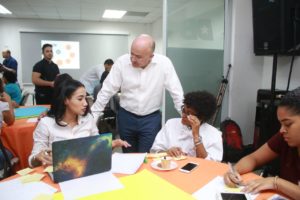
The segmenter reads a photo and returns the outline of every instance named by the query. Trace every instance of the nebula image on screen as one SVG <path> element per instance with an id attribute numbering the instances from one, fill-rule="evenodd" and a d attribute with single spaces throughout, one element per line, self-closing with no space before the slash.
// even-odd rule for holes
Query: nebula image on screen
<path id="1" fill-rule="evenodd" d="M 95 174 L 110 170 L 111 168 L 112 141 L 112 134 L 102 134 L 104 135 L 86 137 L 84 138 L 74 139 L 61 141 L 53 144 L 53 157 L 54 177 L 57 183 L 58 182 Z"/>

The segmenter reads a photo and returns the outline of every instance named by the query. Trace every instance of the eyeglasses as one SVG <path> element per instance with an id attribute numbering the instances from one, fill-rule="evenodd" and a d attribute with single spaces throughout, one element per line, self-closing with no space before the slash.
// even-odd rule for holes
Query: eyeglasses
<path id="1" fill-rule="evenodd" d="M 188 116 L 189 115 L 197 115 L 193 112 L 187 111 L 187 108 L 183 105 L 181 108 L 182 114 L 184 114 Z"/>

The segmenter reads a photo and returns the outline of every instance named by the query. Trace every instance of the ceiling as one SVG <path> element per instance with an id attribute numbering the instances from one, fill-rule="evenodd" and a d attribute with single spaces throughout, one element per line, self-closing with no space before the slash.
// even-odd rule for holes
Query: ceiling
<path id="1" fill-rule="evenodd" d="M 162 17 L 163 0 L 0 0 L 0 3 L 12 12 L 12 15 L 0 15 L 0 18 L 4 17 L 7 18 L 36 19 L 44 19 L 67 20 L 94 21 L 110 21 L 123 22 L 146 23 L 152 23 Z M 102 15 L 105 9 L 125 10 L 130 11 L 121 19 L 103 19 Z"/>

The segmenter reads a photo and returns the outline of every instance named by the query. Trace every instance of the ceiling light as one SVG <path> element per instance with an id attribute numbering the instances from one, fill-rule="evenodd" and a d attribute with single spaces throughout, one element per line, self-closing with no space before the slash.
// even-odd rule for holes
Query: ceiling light
<path id="1" fill-rule="evenodd" d="M 126 13 L 128 11 L 116 10 L 105 10 L 103 16 L 101 17 L 106 18 L 110 18 L 119 19 L 123 17 Z"/>
<path id="2" fill-rule="evenodd" d="M 12 14 L 9 10 L 0 4 L 0 14 Z"/>

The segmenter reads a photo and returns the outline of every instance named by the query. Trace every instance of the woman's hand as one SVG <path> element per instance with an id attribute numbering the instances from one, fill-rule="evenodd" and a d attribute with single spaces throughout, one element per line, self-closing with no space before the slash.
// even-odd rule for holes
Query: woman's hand
<path id="1" fill-rule="evenodd" d="M 252 193 L 255 194 L 259 192 L 259 191 L 271 189 L 276 189 L 274 183 L 275 180 L 274 177 L 269 177 L 267 178 L 263 178 L 250 181 L 245 184 L 245 188 L 241 191 L 248 193 Z"/>
<path id="2" fill-rule="evenodd" d="M 167 154 L 172 157 L 180 157 L 181 155 L 185 155 L 185 154 L 180 147 L 173 147 L 169 149 L 168 148 Z"/>
<path id="3" fill-rule="evenodd" d="M 187 118 L 189 122 L 192 129 L 194 135 L 194 132 L 198 132 L 198 135 L 195 136 L 199 137 L 199 127 L 200 129 L 201 122 L 196 116 L 192 115 L 188 115 Z"/>
<path id="4" fill-rule="evenodd" d="M 35 160 L 39 162 L 43 165 L 52 165 L 52 151 L 50 150 L 44 150 L 42 151 L 35 156 Z"/>
<path id="5" fill-rule="evenodd" d="M 132 146 L 128 143 L 126 142 L 128 141 L 124 141 L 120 139 L 115 139 L 117 140 L 113 140 L 112 143 L 112 148 L 119 147 L 123 147 L 128 148 L 126 147 L 130 147 Z"/>
<path id="6" fill-rule="evenodd" d="M 227 186 L 232 187 L 237 187 L 237 185 L 241 185 L 242 183 L 242 179 L 239 173 L 235 172 L 235 173 L 228 171 L 230 172 L 227 172 L 224 176 L 224 181 Z"/>

